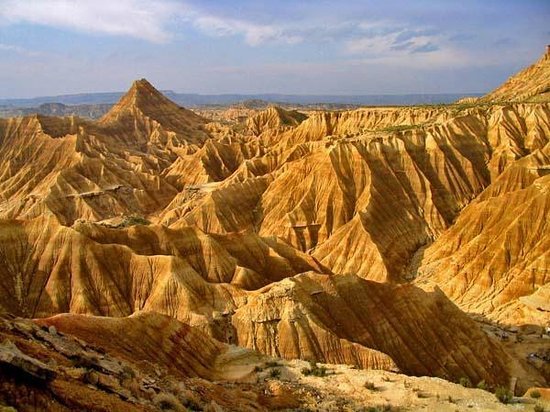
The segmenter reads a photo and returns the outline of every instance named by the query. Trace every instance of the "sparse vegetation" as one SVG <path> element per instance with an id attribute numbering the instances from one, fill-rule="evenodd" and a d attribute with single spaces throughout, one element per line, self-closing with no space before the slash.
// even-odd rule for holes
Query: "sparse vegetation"
<path id="1" fill-rule="evenodd" d="M 487 386 L 485 380 L 481 380 L 476 386 L 476 388 L 484 390 L 487 390 Z"/>
<path id="2" fill-rule="evenodd" d="M 263 371 L 263 368 L 259 366 L 255 366 L 253 370 L 253 372 L 258 373 Z"/>
<path id="3" fill-rule="evenodd" d="M 154 397 L 153 402 L 158 408 L 164 411 L 169 411 L 182 412 L 185 410 L 177 398 L 173 395 L 169 393 L 160 393 Z"/>
<path id="4" fill-rule="evenodd" d="M 384 128 L 378 130 L 378 131 L 383 132 L 400 132 L 419 128 L 422 126 L 420 125 L 397 125 L 395 126 L 391 126 Z"/>
<path id="5" fill-rule="evenodd" d="M 268 368 L 272 368 L 282 366 L 279 362 L 275 361 L 269 361 L 265 363 L 265 367 Z"/>
<path id="6" fill-rule="evenodd" d="M 513 398 L 513 395 L 511 391 L 504 387 L 500 386 L 496 388 L 495 395 L 496 397 L 501 403 L 506 404 L 510 403 Z"/>
<path id="7" fill-rule="evenodd" d="M 121 379 L 134 379 L 136 376 L 136 374 L 134 370 L 130 367 L 128 365 L 124 365 L 122 369 Z"/>
<path id="8" fill-rule="evenodd" d="M 327 374 L 327 368 L 323 366 L 319 367 L 315 361 L 310 361 L 310 367 L 308 368 L 303 368 L 301 371 L 303 375 L 308 376 L 313 375 L 311 376 L 325 377 Z"/>
<path id="9" fill-rule="evenodd" d="M 366 411 L 369 412 L 399 412 L 401 409 L 398 407 L 393 406 L 390 404 L 384 404 L 386 405 L 372 406 L 367 408 Z"/>
<path id="10" fill-rule="evenodd" d="M 124 219 L 121 223 L 116 226 L 116 228 L 124 228 L 132 226 L 141 225 L 150 225 L 151 222 L 143 217 L 138 215 L 132 215 L 124 218 Z"/>
<path id="11" fill-rule="evenodd" d="M 538 404 L 534 406 L 534 412 L 545 412 L 545 408 L 542 405 Z"/>
<path id="12" fill-rule="evenodd" d="M 529 395 L 530 395 L 531 398 L 536 399 L 540 398 L 541 396 L 541 395 L 540 391 L 536 390 L 532 390 Z"/>
<path id="13" fill-rule="evenodd" d="M 467 388 L 471 388 L 472 386 L 471 380 L 467 377 L 461 377 L 459 380 L 460 385 Z"/>
<path id="14" fill-rule="evenodd" d="M 281 374 L 281 370 L 276 368 L 272 369 L 271 368 L 269 375 L 272 378 L 279 378 Z"/>
<path id="15" fill-rule="evenodd" d="M 370 381 L 366 381 L 364 385 L 365 388 L 371 391 L 377 391 L 378 389 L 374 383 Z"/>

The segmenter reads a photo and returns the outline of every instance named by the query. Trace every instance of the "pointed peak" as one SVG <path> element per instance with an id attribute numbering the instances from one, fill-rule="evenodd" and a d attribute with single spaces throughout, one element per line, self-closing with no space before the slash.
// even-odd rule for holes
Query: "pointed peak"
<path id="1" fill-rule="evenodd" d="M 122 98 L 119 102 L 119 104 L 123 102 L 136 104 L 143 103 L 160 103 L 176 105 L 176 104 L 168 99 L 147 80 L 144 78 L 133 81 L 132 85 L 128 91 Z M 138 101 L 135 99 L 141 99 Z"/>
<path id="2" fill-rule="evenodd" d="M 146 115 L 150 115 L 161 112 L 176 112 L 182 109 L 178 105 L 167 98 L 159 91 L 146 79 L 142 78 L 133 82 L 130 88 L 102 119 L 103 122 L 108 122 L 116 120 L 128 114 L 140 112 Z"/>
<path id="3" fill-rule="evenodd" d="M 139 91 L 149 92 L 160 93 L 147 79 L 143 78 L 141 79 L 135 80 L 132 84 L 131 88 L 129 89 L 128 93 L 133 92 L 141 92 Z"/>
<path id="4" fill-rule="evenodd" d="M 192 124 L 197 125 L 206 122 L 203 118 L 191 111 L 183 108 L 166 97 L 147 80 L 143 78 L 133 82 L 127 93 L 111 109 L 99 122 L 106 124 L 121 121 L 126 121 L 137 118 L 141 119 L 145 116 L 158 122 L 169 130 L 179 131 Z M 131 120 L 128 124 L 133 124 Z"/>

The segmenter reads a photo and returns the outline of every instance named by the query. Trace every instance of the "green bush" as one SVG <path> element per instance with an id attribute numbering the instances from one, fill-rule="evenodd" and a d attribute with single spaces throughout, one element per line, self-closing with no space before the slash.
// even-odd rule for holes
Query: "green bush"
<path id="1" fill-rule="evenodd" d="M 327 374 L 327 368 L 323 366 L 319 367 L 316 362 L 312 361 L 310 361 L 310 367 L 308 368 L 302 368 L 301 372 L 302 372 L 303 375 L 308 376 L 313 375 L 311 376 L 325 377 Z"/>
<path id="2" fill-rule="evenodd" d="M 495 395 L 496 397 L 501 403 L 506 404 L 510 403 L 513 398 L 513 395 L 511 391 L 504 387 L 500 386 L 496 388 Z"/>
<path id="3" fill-rule="evenodd" d="M 530 393 L 530 397 L 534 399 L 537 399 L 541 397 L 541 395 L 540 391 L 536 390 L 532 390 Z"/>
<path id="4" fill-rule="evenodd" d="M 111 226 L 117 229 L 126 228 L 133 226 L 140 225 L 144 225 L 146 226 L 151 224 L 151 222 L 143 217 L 138 215 L 132 215 L 124 217 L 123 221 L 118 224 L 119 225 Z"/>
<path id="5" fill-rule="evenodd" d="M 179 401 L 173 394 L 167 393 L 160 393 L 153 398 L 153 402 L 160 410 L 167 411 L 183 412 L 185 410 Z"/>
<path id="6" fill-rule="evenodd" d="M 478 389 L 487 390 L 487 386 L 485 381 L 483 380 L 481 380 L 476 386 Z"/>
<path id="7" fill-rule="evenodd" d="M 371 391 L 377 391 L 377 387 L 376 386 L 373 382 L 367 381 L 366 381 L 364 385 L 365 388 Z"/>
<path id="8" fill-rule="evenodd" d="M 270 377 L 273 378 L 279 378 L 281 374 L 281 373 L 280 369 L 275 369 L 275 368 L 270 370 Z"/>
<path id="9" fill-rule="evenodd" d="M 471 388 L 472 386 L 472 384 L 469 378 L 467 377 L 461 377 L 459 381 L 460 385 L 464 386 L 462 387 Z"/>

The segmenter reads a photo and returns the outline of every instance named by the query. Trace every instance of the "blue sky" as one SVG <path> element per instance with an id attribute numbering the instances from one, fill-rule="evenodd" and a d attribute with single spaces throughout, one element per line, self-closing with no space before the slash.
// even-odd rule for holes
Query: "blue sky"
<path id="1" fill-rule="evenodd" d="M 0 0 L 0 98 L 21 97 L 100 91 L 121 91 L 127 89 L 134 79 L 146 77 L 158 88 L 184 92 L 209 93 L 380 94 L 485 92 L 495 87 L 516 71 L 538 59 L 550 39 L 550 0 L 348 0 L 317 1 L 280 0 L 274 1 L 232 0 Z"/>

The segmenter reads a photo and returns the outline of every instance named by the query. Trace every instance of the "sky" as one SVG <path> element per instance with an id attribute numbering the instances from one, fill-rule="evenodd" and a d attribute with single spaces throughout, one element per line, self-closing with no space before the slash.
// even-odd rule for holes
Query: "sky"
<path id="1" fill-rule="evenodd" d="M 135 79 L 146 78 L 159 89 L 187 93 L 217 94 L 234 93 L 334 94 L 339 95 L 433 93 L 484 93 L 494 88 L 515 72 L 539 59 L 550 40 L 550 0 L 274 0 L 0 0 L 0 98 L 9 98 L 126 90 Z"/>

